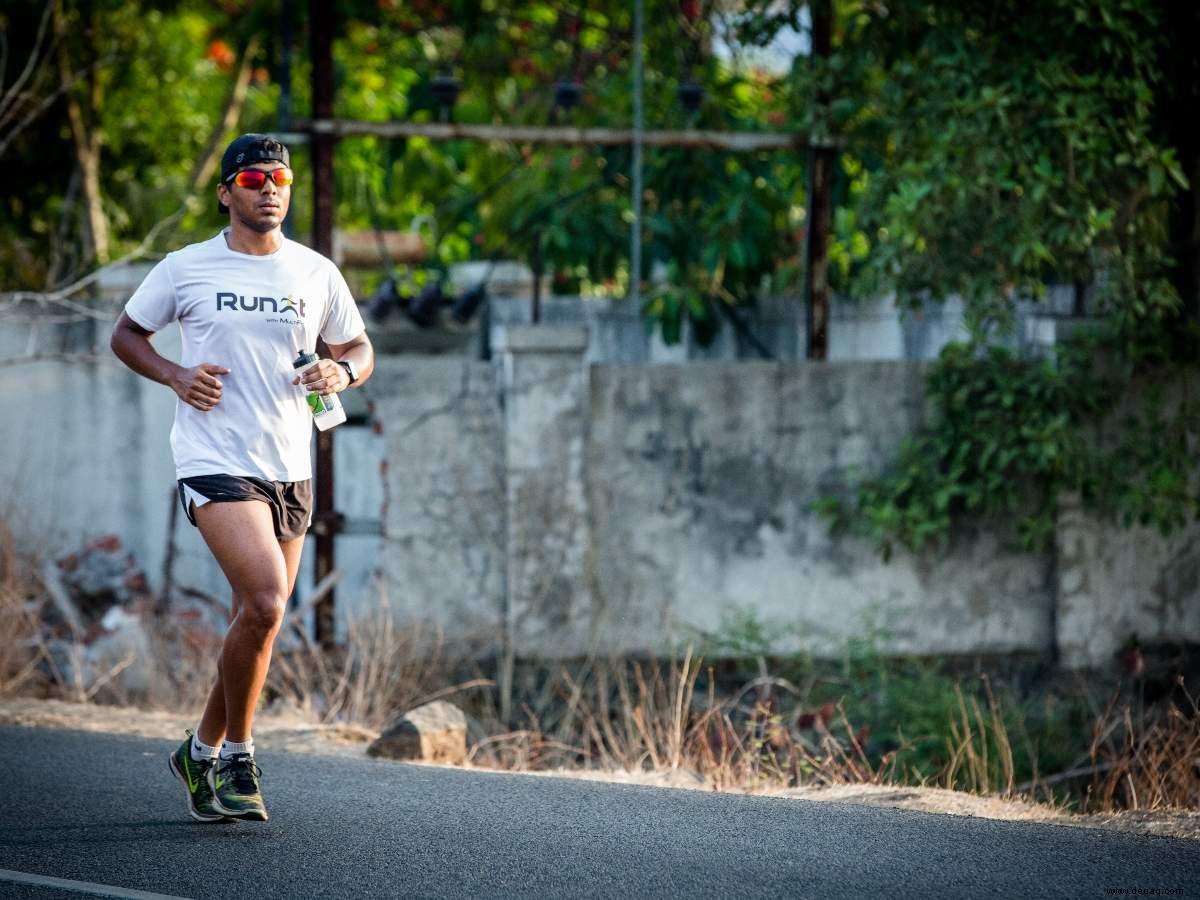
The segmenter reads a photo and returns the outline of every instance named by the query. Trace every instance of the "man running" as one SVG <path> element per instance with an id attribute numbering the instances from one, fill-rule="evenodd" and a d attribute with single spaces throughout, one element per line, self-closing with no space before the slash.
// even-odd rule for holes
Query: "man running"
<path id="1" fill-rule="evenodd" d="M 252 734 L 252 717 L 268 671 L 272 647 L 293 587 L 312 508 L 310 448 L 312 419 L 305 392 L 336 393 L 367 380 L 373 368 L 373 350 L 345 280 L 329 259 L 283 236 L 281 226 L 289 206 L 293 176 L 286 146 L 262 134 L 243 134 L 225 150 L 217 193 L 221 212 L 229 214 L 229 226 L 211 239 L 170 253 L 152 270 L 127 304 L 112 334 L 112 351 L 136 373 L 173 389 L 178 398 L 171 438 L 181 504 L 218 562 L 232 589 L 232 617 L 217 663 L 217 677 L 197 728 L 169 758 L 170 770 L 185 784 L 191 817 L 206 822 L 232 818 L 266 821 Z M 155 351 L 149 337 L 177 319 L 182 331 L 182 364 L 176 365 Z M 320 336 L 331 352 L 297 376 L 291 364 L 299 349 L 313 350 Z"/>

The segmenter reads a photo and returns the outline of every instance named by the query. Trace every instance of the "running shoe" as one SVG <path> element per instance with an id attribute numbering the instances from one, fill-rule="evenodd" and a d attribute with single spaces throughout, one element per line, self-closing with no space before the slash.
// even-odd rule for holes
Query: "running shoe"
<path id="1" fill-rule="evenodd" d="M 174 775 L 184 786 L 187 792 L 188 813 L 191 817 L 202 822 L 216 822 L 225 820 L 225 815 L 214 807 L 212 791 L 207 778 L 208 772 L 215 765 L 212 760 L 193 760 L 190 751 L 192 732 L 188 729 L 187 736 L 181 746 L 169 756 L 169 768 Z"/>
<path id="2" fill-rule="evenodd" d="M 228 759 L 220 759 L 208 772 L 208 783 L 212 791 L 214 808 L 223 815 L 234 818 L 263 821 L 268 819 L 259 784 L 261 771 L 250 754 L 236 754 Z"/>

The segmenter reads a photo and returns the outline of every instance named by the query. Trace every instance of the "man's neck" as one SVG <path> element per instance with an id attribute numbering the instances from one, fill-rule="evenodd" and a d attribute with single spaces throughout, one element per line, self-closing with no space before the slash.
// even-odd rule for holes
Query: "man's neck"
<path id="1" fill-rule="evenodd" d="M 236 221 L 231 221 L 230 227 L 224 234 L 227 244 L 231 250 L 250 255 L 269 255 L 275 252 L 282 246 L 283 238 L 282 228 L 278 227 L 264 233 L 257 232 L 244 226 L 240 226 Z"/>

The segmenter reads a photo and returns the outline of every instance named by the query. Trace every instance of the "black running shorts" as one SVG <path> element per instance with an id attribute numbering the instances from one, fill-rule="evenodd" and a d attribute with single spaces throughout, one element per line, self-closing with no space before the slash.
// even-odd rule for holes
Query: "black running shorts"
<path id="1" fill-rule="evenodd" d="M 280 482 L 254 477 L 217 474 L 191 477 L 178 480 L 179 499 L 190 522 L 195 525 L 194 507 L 209 502 L 234 502 L 257 500 L 265 502 L 271 510 L 276 537 L 283 542 L 304 536 L 311 523 L 313 500 L 311 480 L 292 482 Z"/>

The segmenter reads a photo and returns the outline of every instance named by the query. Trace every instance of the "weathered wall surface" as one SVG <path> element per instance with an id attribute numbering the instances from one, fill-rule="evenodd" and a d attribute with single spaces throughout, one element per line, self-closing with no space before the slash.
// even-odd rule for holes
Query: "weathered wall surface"
<path id="1" fill-rule="evenodd" d="M 1076 496 L 1061 497 L 1056 542 L 1058 573 L 1058 641 L 1064 665 L 1079 666 L 1111 658 L 1129 636 L 1136 635 L 1140 641 L 1185 640 L 1200 642 L 1200 524 L 1195 523 L 1165 539 L 1156 529 L 1141 527 L 1125 529 L 1083 511 Z"/>
<path id="2" fill-rule="evenodd" d="M 352 477 L 379 487 L 378 508 L 384 534 L 378 543 L 379 585 L 401 617 L 439 627 L 449 640 L 492 643 L 501 630 L 505 571 L 504 552 L 505 481 L 502 422 L 492 364 L 450 357 L 381 357 L 371 380 L 365 385 L 374 406 L 373 416 L 382 433 L 383 471 L 343 475 L 339 481 Z"/>
<path id="3" fill-rule="evenodd" d="M 78 548 L 81 543 L 104 533 L 118 534 L 151 576 L 158 578 L 164 558 L 175 479 L 168 437 L 176 403 L 173 392 L 137 377 L 106 352 L 95 354 L 96 362 L 35 361 L 0 366 L 0 395 L 5 396 L 6 420 L 0 456 L 0 512 L 24 551 L 51 555 Z M 79 322 L 61 330 L 27 323 L 0 329 L 0 360 L 20 357 L 31 342 L 42 351 L 83 355 L 102 345 L 106 351 L 111 320 Z M 183 521 L 178 530 L 177 575 L 197 588 L 220 595 L 220 573 L 190 525 Z M 155 344 L 168 356 L 178 354 L 179 330 L 171 327 L 155 338 Z M 56 331 L 53 340 L 47 340 L 47 331 Z"/>
<path id="4" fill-rule="evenodd" d="M 586 387 L 588 370 L 580 363 L 588 342 L 585 328 L 545 329 L 527 326 L 509 329 L 499 347 L 499 372 L 504 408 L 504 435 L 506 486 L 507 583 L 505 592 L 506 652 L 523 656 L 553 656 L 586 653 L 591 640 L 588 587 L 584 563 L 593 537 L 588 527 L 586 492 L 588 477 L 584 467 L 587 435 Z"/>
<path id="5" fill-rule="evenodd" d="M 992 534 L 962 535 L 948 551 L 917 556 L 898 554 L 885 565 L 871 547 L 853 538 L 831 538 L 825 522 L 810 508 L 813 501 L 842 487 L 847 470 L 877 471 L 923 416 L 922 368 L 908 363 L 744 363 L 738 366 L 693 363 L 674 367 L 592 367 L 589 484 L 593 518 L 595 615 L 604 623 L 594 630 L 615 646 L 649 649 L 683 641 L 698 630 L 714 631 L 737 609 L 753 611 L 783 648 L 832 653 L 848 638 L 876 628 L 883 648 L 924 653 L 1042 650 L 1052 642 L 1050 558 L 1014 552 Z"/>
<path id="6" fill-rule="evenodd" d="M 591 342 L 582 328 L 508 325 L 488 363 L 456 357 L 382 357 L 373 378 L 350 402 L 370 401 L 374 427 L 342 425 L 335 433 L 338 508 L 355 526 L 337 540 L 341 624 L 381 591 L 404 620 L 437 626 L 447 639 L 511 657 L 672 650 L 702 631 L 720 631 L 729 616 L 750 611 L 773 634 L 777 649 L 837 653 L 846 638 L 872 632 L 887 650 L 929 653 L 1050 651 L 1057 645 L 1068 665 L 1106 664 L 1124 638 L 1200 640 L 1200 528 L 1164 540 L 1152 531 L 1111 528 L 1064 502 L 1056 549 L 1044 555 L 1022 554 L 1002 528 L 962 532 L 942 551 L 881 562 L 871 547 L 851 538 L 832 538 L 810 503 L 845 486 L 847 471 L 876 472 L 923 417 L 922 364 L 912 362 L 588 364 Z M 25 548 L 56 555 L 102 533 L 120 534 L 157 587 L 161 575 L 174 477 L 168 441 L 175 397 L 106 357 L 108 322 L 75 324 L 36 346 L 70 353 L 98 346 L 97 362 L 0 364 L 0 385 L 8 413 L 0 459 L 0 511 Z M 196 531 L 181 518 L 176 530 L 175 580 L 223 598 L 227 587 Z M 0 361 L 27 353 L 31 324 L 0 330 Z M 170 328 L 155 340 L 168 357 L 177 352 L 178 334 Z M 311 589 L 310 560 L 301 569 L 301 593 Z"/>

